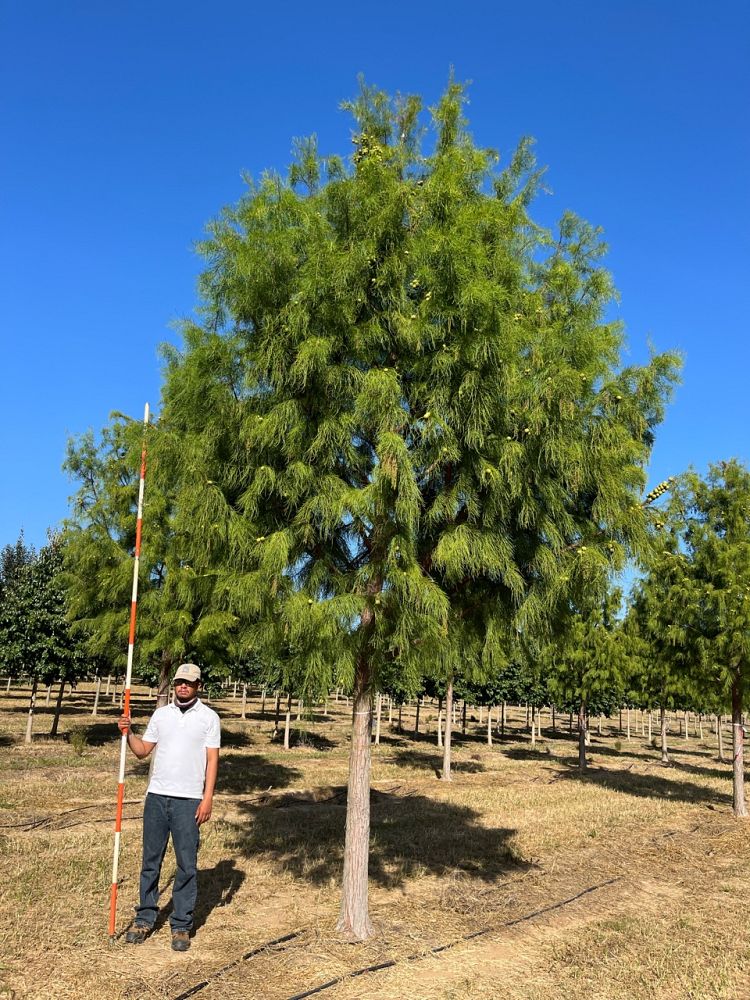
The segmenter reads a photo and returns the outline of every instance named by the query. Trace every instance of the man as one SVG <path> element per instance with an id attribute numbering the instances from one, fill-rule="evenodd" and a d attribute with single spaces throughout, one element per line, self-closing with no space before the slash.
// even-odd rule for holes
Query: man
<path id="1" fill-rule="evenodd" d="M 128 746 L 137 758 L 144 759 L 157 747 L 145 802 L 143 822 L 143 856 L 140 880 L 140 904 L 137 908 L 135 924 L 126 936 L 127 943 L 140 944 L 154 927 L 158 911 L 159 881 L 163 858 L 171 834 L 177 865 L 172 894 L 173 909 L 170 918 L 173 950 L 183 952 L 189 949 L 197 891 L 197 855 L 199 843 L 199 827 L 210 818 L 217 774 L 220 742 L 220 724 L 218 715 L 199 700 L 198 696 L 201 680 L 200 668 L 193 663 L 178 666 L 174 679 L 175 701 L 154 711 L 142 738 L 132 732 L 130 716 L 122 715 L 118 722 L 120 731 L 127 734 Z"/>

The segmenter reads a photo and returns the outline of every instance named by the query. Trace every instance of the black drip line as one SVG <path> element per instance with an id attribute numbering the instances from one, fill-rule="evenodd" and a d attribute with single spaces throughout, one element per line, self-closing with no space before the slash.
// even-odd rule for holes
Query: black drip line
<path id="1" fill-rule="evenodd" d="M 403 959 L 393 959 L 371 965 L 346 973 L 310 989 L 293 995 L 287 1000 L 305 1000 L 335 986 L 342 982 L 387 969 L 403 963 L 419 961 L 430 955 L 438 954 L 453 948 L 460 944 L 500 930 L 510 928 L 566 906 L 591 893 L 620 881 L 620 877 L 615 877 L 588 887 L 568 898 L 538 909 L 530 913 L 498 925 L 486 927 L 462 936 L 451 942 L 408 956 Z M 247 952 L 237 959 L 218 970 L 209 978 L 197 984 L 172 1000 L 186 1000 L 202 990 L 221 975 L 270 948 L 290 942 L 307 932 L 303 929 L 265 943 Z"/>

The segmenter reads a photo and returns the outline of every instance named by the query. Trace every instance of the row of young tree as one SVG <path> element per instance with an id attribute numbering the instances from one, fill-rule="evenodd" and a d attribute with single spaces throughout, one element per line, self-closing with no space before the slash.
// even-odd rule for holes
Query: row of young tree
<path id="1" fill-rule="evenodd" d="M 735 582 L 748 570 L 721 546 L 747 545 L 747 501 L 731 530 L 704 511 L 702 496 L 733 495 L 748 474 L 734 463 L 701 482 L 681 479 L 662 512 L 664 486 L 644 496 L 647 461 L 680 365 L 674 354 L 653 355 L 646 365 L 622 365 L 623 330 L 606 317 L 613 295 L 600 232 L 567 212 L 553 233 L 533 221 L 529 211 L 542 178 L 525 140 L 501 169 L 495 151 L 475 146 L 463 116 L 465 93 L 452 80 L 424 126 L 420 99 L 388 96 L 364 85 L 347 108 L 354 118 L 353 157 L 320 156 L 314 139 L 299 141 L 289 175 L 266 174 L 212 224 L 202 245 L 201 320 L 183 323 L 184 349 L 166 348 L 160 419 L 148 431 L 149 466 L 144 514 L 138 640 L 139 669 L 165 688 L 174 663 L 193 657 L 214 674 L 260 669 L 279 687 L 314 703 L 337 686 L 352 692 L 352 732 L 340 931 L 357 940 L 370 935 L 367 899 L 370 742 L 373 691 L 407 697 L 428 679 L 445 685 L 446 721 L 455 688 L 499 688 L 518 669 L 548 702 L 576 707 L 584 734 L 588 714 L 611 698 L 664 706 L 705 697 L 717 709 L 734 689 L 741 714 L 746 657 L 740 624 L 731 624 L 735 647 L 722 646 L 729 617 L 745 606 L 722 589 L 720 564 Z M 111 661 L 125 655 L 135 527 L 134 508 L 142 428 L 121 415 L 96 439 L 90 434 L 71 444 L 65 466 L 79 485 L 65 534 L 65 585 L 70 615 L 89 655 Z M 636 598 L 623 619 L 610 583 L 630 560 L 645 569 Z M 639 686 L 632 687 L 632 649 L 637 649 Z M 450 723 L 443 778 L 450 779 Z M 667 622 L 670 606 L 682 616 Z"/>

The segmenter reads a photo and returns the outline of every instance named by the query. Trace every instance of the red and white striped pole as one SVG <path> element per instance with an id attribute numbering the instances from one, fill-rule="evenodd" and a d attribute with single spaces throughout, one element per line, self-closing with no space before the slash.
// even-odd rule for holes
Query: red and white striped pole
<path id="1" fill-rule="evenodd" d="M 129 641 L 127 655 L 127 663 L 124 690 L 123 714 L 130 716 L 130 692 L 135 638 L 140 555 L 142 526 L 143 502 L 146 470 L 146 431 L 149 421 L 149 406 L 147 402 L 144 413 L 144 427 L 137 511 L 136 538 L 130 618 Z M 118 881 L 118 870 L 124 796 L 125 765 L 127 752 L 127 734 L 123 732 L 121 740 L 119 772 L 111 890 L 109 924 L 109 936 L 113 940 L 115 933 Z"/>

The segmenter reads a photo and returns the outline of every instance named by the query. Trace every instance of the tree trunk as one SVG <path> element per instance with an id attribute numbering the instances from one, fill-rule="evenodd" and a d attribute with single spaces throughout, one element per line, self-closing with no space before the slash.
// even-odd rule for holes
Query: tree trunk
<path id="1" fill-rule="evenodd" d="M 275 709 L 274 732 L 274 736 L 278 733 L 280 714 L 280 705 L 281 693 L 278 689 L 275 694 Z"/>
<path id="2" fill-rule="evenodd" d="M 462 735 L 466 735 L 467 715 L 467 704 L 464 698 L 462 709 Z"/>
<path id="3" fill-rule="evenodd" d="M 531 710 L 531 734 L 530 732 L 531 740 L 531 747 L 534 748 L 536 744 L 536 707 L 532 705 Z"/>
<path id="4" fill-rule="evenodd" d="M 443 765 L 441 777 L 443 781 L 452 781 L 451 768 L 451 746 L 453 711 L 453 683 L 451 678 L 448 682 L 446 692 L 446 704 L 445 727 L 443 754 Z"/>
<path id="5" fill-rule="evenodd" d="M 650 746 L 652 739 L 652 713 L 650 708 L 648 711 L 648 742 Z"/>
<path id="6" fill-rule="evenodd" d="M 661 751 L 661 762 L 665 764 L 669 762 L 667 743 L 667 718 L 665 709 L 662 705 L 660 708 L 660 729 Z"/>
<path id="7" fill-rule="evenodd" d="M 53 719 L 49 735 L 52 738 L 57 736 L 59 725 L 60 714 L 65 685 L 65 680 L 61 679 L 57 697 Z"/>
<path id="8" fill-rule="evenodd" d="M 573 729 L 573 712 L 569 712 L 569 733 L 571 733 L 572 735 Z"/>
<path id="9" fill-rule="evenodd" d="M 686 710 L 685 715 L 684 726 L 685 730 L 684 737 L 686 742 L 689 741 L 689 714 Z"/>
<path id="10" fill-rule="evenodd" d="M 586 703 L 583 699 L 579 705 L 578 718 L 578 730 L 579 770 L 584 773 L 587 769 L 586 750 L 587 717 L 586 710 Z"/>
<path id="11" fill-rule="evenodd" d="M 631 738 L 631 715 L 629 706 L 627 706 L 626 711 L 626 719 L 627 733 L 626 737 L 629 742 Z"/>
<path id="12" fill-rule="evenodd" d="M 415 735 L 419 734 L 419 724 L 420 706 L 420 702 L 418 697 L 416 703 L 416 709 L 415 720 L 414 733 Z"/>
<path id="13" fill-rule="evenodd" d="M 36 701 L 38 684 L 38 680 L 36 676 L 34 676 L 32 686 L 27 717 L 27 722 L 25 736 L 25 743 L 31 743 L 32 739 L 33 719 Z"/>
<path id="14" fill-rule="evenodd" d="M 398 714 L 397 731 L 402 734 L 402 704 L 403 703 L 399 702 L 398 707 Z"/>
<path id="15" fill-rule="evenodd" d="M 370 819 L 370 746 L 372 722 L 371 693 L 371 670 L 363 652 L 358 659 L 354 679 L 352 729 L 349 769 L 341 909 L 336 929 L 350 940 L 366 940 L 372 932 L 368 909 L 368 874 Z"/>
<path id="16" fill-rule="evenodd" d="M 388 723 L 389 729 L 392 725 L 393 719 L 393 698 L 389 695 L 388 699 L 389 705 Z"/>
<path id="17" fill-rule="evenodd" d="M 503 699 L 501 707 L 501 735 L 504 739 L 505 733 L 506 723 L 507 703 Z"/>
<path id="18" fill-rule="evenodd" d="M 443 748 L 442 731 L 442 709 L 439 709 L 438 713 L 437 722 L 436 736 L 437 742 L 437 748 Z"/>
<path id="19" fill-rule="evenodd" d="M 481 704 L 479 707 L 479 725 L 481 726 L 483 722 L 483 707 Z"/>
<path id="20" fill-rule="evenodd" d="M 552 729 L 554 735 L 556 732 L 556 707 L 554 704 L 551 706 L 552 720 Z"/>
<path id="21" fill-rule="evenodd" d="M 747 817 L 747 810 L 745 800 L 744 777 L 744 729 L 742 723 L 743 682 L 741 671 L 737 668 L 732 685 L 733 762 L 733 812 L 736 817 Z"/>
<path id="22" fill-rule="evenodd" d="M 718 749 L 718 758 L 720 762 L 725 761 L 723 743 L 722 720 L 721 715 L 717 715 L 716 719 L 717 725 L 716 725 Z"/>
<path id="23" fill-rule="evenodd" d="M 98 713 L 98 706 L 100 694 L 101 686 L 101 677 L 97 675 L 95 685 L 94 699 L 92 711 L 92 716 L 96 717 Z"/>
<path id="24" fill-rule="evenodd" d="M 374 741 L 376 746 L 380 744 L 381 717 L 382 709 L 382 696 L 379 692 L 376 696 L 376 716 L 375 737 Z"/>
<path id="25" fill-rule="evenodd" d="M 49 706 L 51 699 L 51 689 L 52 685 L 48 683 L 46 691 L 46 695 L 45 706 Z"/>
<path id="26" fill-rule="evenodd" d="M 491 724 L 492 716 L 492 706 L 488 706 L 487 725 L 487 745 L 492 747 L 492 728 Z"/>
<path id="27" fill-rule="evenodd" d="M 173 660 L 172 656 L 166 650 L 161 653 L 159 676 L 157 688 L 156 708 L 162 707 L 168 704 Z"/>
<path id="28" fill-rule="evenodd" d="M 242 690 L 241 713 L 241 719 L 245 720 L 247 717 L 246 711 L 247 707 L 247 685 L 243 684 Z"/>
<path id="29" fill-rule="evenodd" d="M 261 719 L 265 718 L 266 693 L 266 688 L 263 686 L 261 694 Z M 243 683 L 243 698 L 246 698 L 247 685 Z"/>

